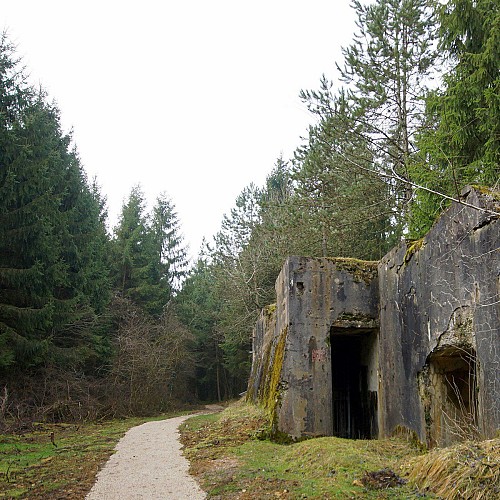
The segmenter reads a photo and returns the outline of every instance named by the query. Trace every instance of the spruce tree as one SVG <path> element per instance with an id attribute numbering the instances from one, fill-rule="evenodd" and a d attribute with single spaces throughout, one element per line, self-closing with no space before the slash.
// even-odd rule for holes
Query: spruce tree
<path id="1" fill-rule="evenodd" d="M 61 131 L 58 108 L 48 103 L 43 91 L 36 92 L 28 86 L 13 49 L 4 36 L 0 45 L 0 284 L 0 342 L 3 346 L 0 364 L 5 368 L 12 365 L 14 369 L 25 369 L 47 363 L 62 364 L 71 359 L 83 363 L 94 347 L 91 326 L 96 310 L 103 307 L 107 298 L 105 251 L 98 252 L 93 237 L 98 232 L 103 236 L 98 210 L 92 198 L 77 155 L 71 146 L 71 137 Z"/>
<path id="2" fill-rule="evenodd" d="M 184 244 L 179 221 L 173 202 L 164 192 L 158 196 L 152 213 L 150 230 L 155 252 L 156 280 L 154 284 L 159 290 L 163 290 L 164 298 L 157 302 L 156 309 L 157 313 L 161 311 L 166 304 L 180 288 L 182 282 L 186 275 L 188 265 L 187 256 L 187 249 Z"/>
<path id="3" fill-rule="evenodd" d="M 161 316 L 164 308 L 178 290 L 187 269 L 187 251 L 184 246 L 179 224 L 173 203 L 165 194 L 158 197 L 151 216 L 145 212 L 145 199 L 140 187 L 136 186 L 132 190 L 127 201 L 123 205 L 119 223 L 115 229 L 114 248 L 114 280 L 115 286 L 122 296 L 131 300 L 149 314 L 157 317 Z"/>
<path id="4" fill-rule="evenodd" d="M 153 247 L 147 235 L 147 223 L 144 194 L 139 186 L 134 186 L 131 191 L 128 198 L 123 205 L 119 221 L 114 231 L 115 235 L 113 242 L 114 265 L 113 274 L 115 287 L 123 296 L 140 303 L 147 299 L 147 292 L 143 289 L 148 283 L 148 273 L 153 257 Z"/>
<path id="5" fill-rule="evenodd" d="M 456 198 L 465 184 L 481 184 L 492 186 L 500 181 L 500 5 L 497 1 L 483 0 L 452 0 L 440 8 L 440 47 L 447 60 L 448 66 L 443 78 L 445 87 L 430 93 L 427 99 L 427 119 L 426 126 L 419 135 L 420 161 L 416 164 L 412 175 L 416 182 L 425 187 Z M 412 208 L 411 231 L 416 238 L 428 230 L 447 202 L 440 196 L 420 189 Z"/>
<path id="6" fill-rule="evenodd" d="M 56 308 L 56 290 L 63 286 L 66 275 L 66 266 L 60 257 L 61 249 L 56 229 L 59 222 L 59 196 L 55 191 L 57 173 L 53 171 L 44 150 L 46 146 L 44 134 L 48 118 L 41 102 L 20 110 L 17 120 L 10 124 L 2 124 L 3 136 L 9 139 L 2 141 L 2 167 L 0 171 L 0 330 L 5 348 L 3 358 L 5 364 L 35 364 L 44 360 L 50 348 L 50 333 Z"/>

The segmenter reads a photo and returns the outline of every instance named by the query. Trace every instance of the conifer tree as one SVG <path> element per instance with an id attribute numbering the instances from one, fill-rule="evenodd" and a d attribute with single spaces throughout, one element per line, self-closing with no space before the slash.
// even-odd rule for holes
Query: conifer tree
<path id="1" fill-rule="evenodd" d="M 343 81 L 347 83 L 353 119 L 360 125 L 360 131 L 369 143 L 379 172 L 389 183 L 396 197 L 395 216 L 403 228 L 408 205 L 412 197 L 412 190 L 409 184 L 411 158 L 415 151 L 415 134 L 422 120 L 424 108 L 422 98 L 426 93 L 428 80 L 431 75 L 437 56 L 435 44 L 436 39 L 435 0 L 380 0 L 364 6 L 359 0 L 354 0 L 352 4 L 356 12 L 359 31 L 351 45 L 343 49 L 345 64 L 338 67 Z"/>
<path id="2" fill-rule="evenodd" d="M 391 242 L 390 203 L 387 186 L 378 175 L 370 142 L 363 133 L 365 128 L 354 120 L 345 93 L 341 91 L 336 95 L 331 92 L 332 84 L 323 77 L 319 91 L 302 91 L 301 96 L 311 110 L 318 118 L 318 123 L 310 127 L 308 142 L 296 150 L 294 162 L 293 178 L 296 184 L 294 201 L 296 206 L 295 216 L 302 219 L 302 235 L 295 235 L 304 241 L 301 253 L 308 255 L 341 256 L 365 259 L 378 259 L 384 254 Z"/>
<path id="3" fill-rule="evenodd" d="M 420 161 L 416 163 L 412 174 L 415 181 L 425 187 L 456 198 L 465 184 L 481 184 L 492 186 L 498 183 L 500 178 L 500 5 L 497 1 L 483 0 L 452 0 L 440 7 L 440 48 L 447 57 L 448 69 L 444 76 L 444 88 L 430 93 L 427 99 L 427 126 L 419 133 Z M 411 229 L 413 236 L 418 237 L 428 230 L 447 202 L 440 196 L 420 189 L 412 209 Z"/>
<path id="4" fill-rule="evenodd" d="M 92 198 L 75 151 L 71 150 L 71 137 L 62 133 L 58 109 L 53 105 L 48 104 L 43 91 L 36 92 L 28 86 L 14 54 L 14 49 L 3 35 L 0 45 L 0 333 L 0 342 L 3 346 L 0 364 L 4 368 L 23 369 L 49 362 L 62 363 L 71 358 L 85 362 L 83 352 L 90 353 L 94 347 L 89 325 L 97 309 L 104 306 L 107 297 L 106 270 L 104 262 L 105 251 L 99 252 L 92 238 L 96 231 L 103 230 L 98 218 L 98 210 Z"/>
<path id="5" fill-rule="evenodd" d="M 152 214 L 150 231 L 155 249 L 155 256 L 157 271 L 157 285 L 165 291 L 165 300 L 161 305 L 164 306 L 180 288 L 182 281 L 186 275 L 188 265 L 187 256 L 187 249 L 184 244 L 179 221 L 173 202 L 165 193 L 161 193 L 157 198 Z"/>
<path id="6" fill-rule="evenodd" d="M 149 268 L 153 260 L 153 246 L 147 235 L 147 221 L 145 211 L 145 201 L 143 192 L 139 186 L 134 186 L 131 191 L 128 198 L 123 205 L 119 221 L 115 229 L 115 237 L 113 241 L 114 251 L 114 284 L 117 290 L 125 297 L 142 304 L 147 297 L 144 287 L 150 281 L 148 276 Z"/>
<path id="7" fill-rule="evenodd" d="M 175 208 L 171 200 L 164 194 L 158 197 L 151 216 L 146 213 L 144 195 L 137 185 L 132 190 L 127 201 L 123 205 L 120 219 L 115 231 L 114 248 L 115 262 L 114 277 L 115 285 L 122 295 L 141 307 L 148 313 L 157 317 L 161 316 L 164 308 L 179 288 L 187 268 L 187 251 L 184 246 Z"/>

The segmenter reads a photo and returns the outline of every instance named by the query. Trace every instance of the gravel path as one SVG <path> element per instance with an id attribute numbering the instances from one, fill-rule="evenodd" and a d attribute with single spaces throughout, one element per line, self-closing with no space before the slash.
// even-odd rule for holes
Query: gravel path
<path id="1" fill-rule="evenodd" d="M 196 500 L 205 498 L 205 494 L 194 480 L 188 473 L 189 463 L 186 458 L 182 455 L 178 429 L 179 425 L 190 416 L 182 416 L 161 421 L 149 422 L 133 428 L 129 430 L 116 446 L 116 452 L 109 460 L 97 476 L 97 481 L 90 492 L 86 497 L 87 500 L 130 500 L 134 499 L 163 500 Z"/>

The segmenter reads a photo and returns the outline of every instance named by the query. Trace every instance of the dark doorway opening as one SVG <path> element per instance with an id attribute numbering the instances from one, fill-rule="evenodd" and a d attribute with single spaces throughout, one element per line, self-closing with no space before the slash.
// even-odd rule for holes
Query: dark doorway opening
<path id="1" fill-rule="evenodd" d="M 332 328 L 330 338 L 331 342 L 333 425 L 333 436 L 354 439 L 367 439 L 376 438 L 378 434 L 377 415 L 377 386 L 378 382 L 377 371 L 376 332 L 372 330 L 358 331 L 360 329 Z"/>
<path id="2" fill-rule="evenodd" d="M 430 396 L 424 405 L 427 416 L 429 445 L 448 446 L 458 441 L 477 439 L 480 434 L 478 420 L 478 405 L 476 365 L 476 355 L 474 349 L 466 349 L 459 347 L 449 346 L 430 355 L 428 362 L 427 394 Z"/>

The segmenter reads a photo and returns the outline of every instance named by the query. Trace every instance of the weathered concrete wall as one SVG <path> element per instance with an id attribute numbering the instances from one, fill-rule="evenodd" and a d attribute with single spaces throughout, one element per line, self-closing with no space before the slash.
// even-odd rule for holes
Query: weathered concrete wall
<path id="1" fill-rule="evenodd" d="M 413 430 L 430 445 L 446 444 L 471 432 L 483 437 L 492 437 L 500 426 L 500 227 L 496 216 L 454 203 L 443 215 L 423 240 L 394 249 L 377 264 L 345 259 L 289 257 L 284 265 L 276 283 L 277 304 L 263 312 L 254 334 L 254 360 L 249 386 L 249 398 L 262 404 L 267 408 L 276 429 L 293 437 L 339 434 L 339 429 L 353 437 L 352 425 L 360 435 L 390 435 L 399 425 Z M 469 188 L 462 193 L 467 203 L 499 212 L 498 202 L 492 195 Z M 335 400 L 339 392 L 353 390 L 357 382 L 352 374 L 345 376 L 354 362 L 362 375 L 359 390 L 367 393 L 360 399 Z M 362 425 L 353 420 L 346 423 L 340 405 L 346 402 L 367 422 Z"/>
<path id="2" fill-rule="evenodd" d="M 330 340 L 332 326 L 355 329 L 378 327 L 378 293 L 376 264 L 346 259 L 315 259 L 296 257 L 290 257 L 286 263 L 288 282 L 288 332 L 282 376 L 286 382 L 279 411 L 279 429 L 295 437 L 310 435 L 332 435 L 333 424 L 332 405 L 332 374 Z"/>
<path id="3" fill-rule="evenodd" d="M 445 444 L 434 427 L 443 428 L 447 415 L 441 415 L 443 408 L 430 409 L 425 393 L 425 381 L 421 380 L 432 353 L 442 352 L 446 356 L 446 348 L 463 349 L 464 355 L 475 351 L 478 395 L 477 422 L 481 436 L 491 437 L 500 426 L 500 303 L 499 290 L 500 268 L 500 233 L 497 220 L 486 213 L 454 203 L 422 241 L 409 248 L 403 244 L 383 258 L 379 266 L 381 307 L 380 315 L 381 329 L 379 338 L 381 383 L 380 397 L 381 431 L 383 435 L 390 434 L 396 426 L 403 425 L 416 431 L 421 438 L 432 444 Z M 481 195 L 473 189 L 463 191 L 463 197 L 468 203 L 493 210 L 497 204 L 493 197 Z"/>

